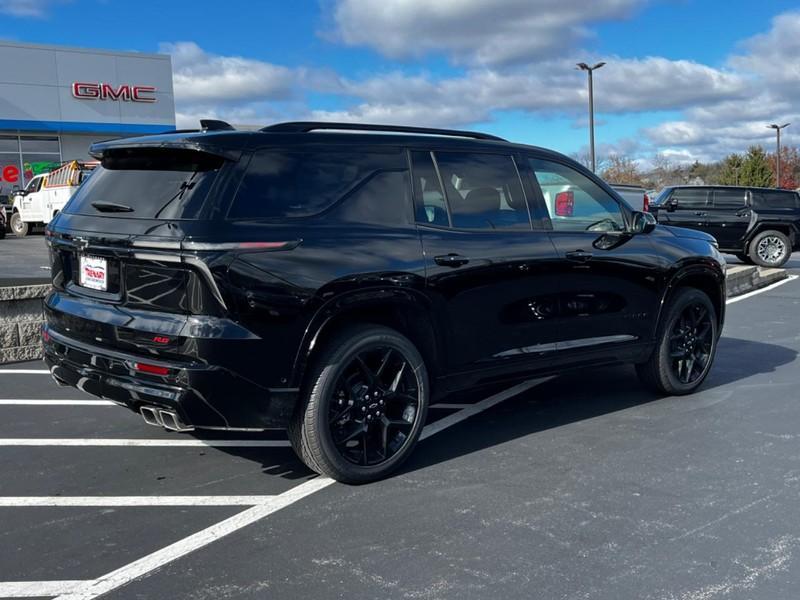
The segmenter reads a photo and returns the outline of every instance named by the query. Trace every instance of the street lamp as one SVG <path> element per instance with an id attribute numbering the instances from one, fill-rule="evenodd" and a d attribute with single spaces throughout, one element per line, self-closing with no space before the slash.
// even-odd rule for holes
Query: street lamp
<path id="1" fill-rule="evenodd" d="M 791 123 L 787 123 L 782 125 L 772 124 L 766 126 L 776 130 L 777 142 L 776 165 L 776 187 L 779 188 L 781 187 L 781 131 L 784 128 L 788 127 Z"/>
<path id="2" fill-rule="evenodd" d="M 594 173 L 596 168 L 595 153 L 594 130 L 594 116 L 593 93 L 593 71 L 600 68 L 606 64 L 605 62 L 600 62 L 591 67 L 585 63 L 582 62 L 577 64 L 578 69 L 588 72 L 588 88 L 589 110 L 589 123 L 590 145 L 590 152 L 591 168 Z"/>

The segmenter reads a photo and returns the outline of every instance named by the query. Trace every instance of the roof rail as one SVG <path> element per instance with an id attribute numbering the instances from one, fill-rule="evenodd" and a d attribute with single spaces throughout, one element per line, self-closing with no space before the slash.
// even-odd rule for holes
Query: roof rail
<path id="1" fill-rule="evenodd" d="M 200 122 L 201 129 L 204 131 L 232 131 L 236 129 L 233 126 L 226 122 L 221 120 L 209 119 L 201 119 Z"/>
<path id="2" fill-rule="evenodd" d="M 278 133 L 303 133 L 320 130 L 369 131 L 406 133 L 413 133 L 427 135 L 431 135 L 461 137 L 481 140 L 508 141 L 495 135 L 477 132 L 431 128 L 408 126 L 370 124 L 325 122 L 286 122 L 272 125 L 260 129 L 261 132 Z"/>

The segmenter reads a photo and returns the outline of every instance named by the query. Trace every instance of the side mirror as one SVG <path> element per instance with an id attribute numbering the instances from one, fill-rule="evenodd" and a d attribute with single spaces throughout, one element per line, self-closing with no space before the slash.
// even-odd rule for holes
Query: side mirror
<path id="1" fill-rule="evenodd" d="M 672 199 L 667 202 L 666 207 L 668 212 L 672 212 L 676 210 L 678 207 L 678 203 L 677 199 Z"/>
<path id="2" fill-rule="evenodd" d="M 632 232 L 636 234 L 646 234 L 651 232 L 656 228 L 657 222 L 655 216 L 648 212 L 641 212 L 637 211 L 633 213 L 632 228 Z"/>

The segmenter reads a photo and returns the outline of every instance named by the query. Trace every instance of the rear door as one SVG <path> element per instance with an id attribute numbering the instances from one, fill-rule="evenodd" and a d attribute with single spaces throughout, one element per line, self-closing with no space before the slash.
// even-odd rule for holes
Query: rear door
<path id="1" fill-rule="evenodd" d="M 557 333 L 551 326 L 552 296 L 549 287 L 550 270 L 556 258 L 553 246 L 545 231 L 533 231 L 526 199 L 514 159 L 511 155 L 473 152 L 432 152 L 416 150 L 411 152 L 417 222 L 424 253 L 428 291 L 433 299 L 438 320 L 443 323 L 446 367 L 450 374 L 476 369 L 523 370 L 535 359 L 554 350 Z"/>
<path id="2" fill-rule="evenodd" d="M 744 188 L 717 188 L 712 191 L 711 205 L 708 210 L 707 224 L 707 232 L 714 236 L 722 249 L 742 251 L 744 243 L 744 238 L 750 224 L 752 212 L 750 204 L 748 191 Z"/>
<path id="3" fill-rule="evenodd" d="M 528 164 L 541 204 L 546 207 L 551 228 L 550 235 L 557 251 L 557 263 L 553 272 L 556 276 L 549 280 L 550 291 L 557 296 L 557 318 L 551 322 L 557 326 L 559 356 L 564 357 L 600 348 L 627 346 L 640 342 L 649 342 L 652 337 L 659 303 L 660 261 L 647 234 L 632 234 L 628 232 L 626 211 L 615 198 L 587 173 L 583 173 L 571 165 L 554 159 L 529 155 Z"/>

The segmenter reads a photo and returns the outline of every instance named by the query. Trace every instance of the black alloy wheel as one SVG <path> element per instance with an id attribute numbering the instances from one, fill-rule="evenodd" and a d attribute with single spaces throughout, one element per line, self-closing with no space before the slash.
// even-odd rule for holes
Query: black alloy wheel
<path id="1" fill-rule="evenodd" d="M 419 416 L 419 386 L 409 362 L 400 351 L 388 346 L 372 346 L 354 356 L 338 378 L 329 403 L 329 425 L 333 441 L 339 454 L 351 463 L 362 466 L 377 465 L 388 460 L 399 452 L 409 439 L 409 435 Z"/>
<path id="2" fill-rule="evenodd" d="M 358 325 L 346 329 L 329 339 L 313 359 L 301 401 L 288 429 L 290 441 L 301 460 L 311 469 L 345 483 L 364 483 L 385 477 L 410 455 L 425 423 L 428 403 L 428 374 L 422 357 L 412 342 L 395 330 L 376 325 Z"/>
<path id="3" fill-rule="evenodd" d="M 699 289 L 685 287 L 676 289 L 663 312 L 657 329 L 655 349 L 645 362 L 636 365 L 637 373 L 644 384 L 658 394 L 683 395 L 692 393 L 702 384 L 712 367 L 719 336 L 719 323 L 715 308 L 708 295 Z"/>
<path id="4" fill-rule="evenodd" d="M 693 383 L 703 375 L 711 358 L 711 352 L 714 344 L 712 315 L 703 302 L 696 301 L 686 306 L 675 323 L 670 334 L 670 357 L 672 361 L 673 374 L 681 383 L 689 385 Z"/>

